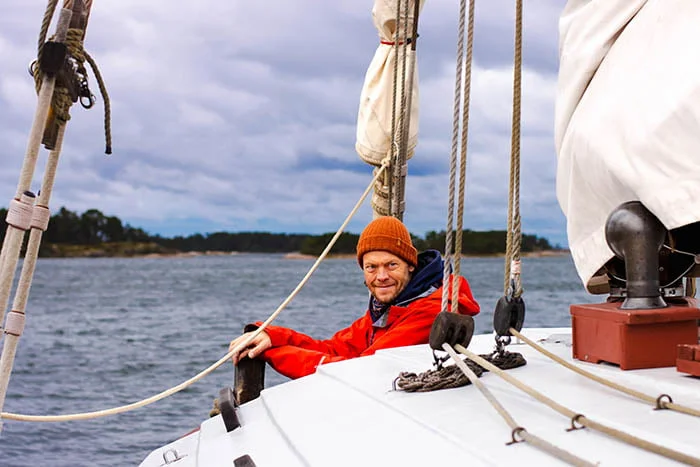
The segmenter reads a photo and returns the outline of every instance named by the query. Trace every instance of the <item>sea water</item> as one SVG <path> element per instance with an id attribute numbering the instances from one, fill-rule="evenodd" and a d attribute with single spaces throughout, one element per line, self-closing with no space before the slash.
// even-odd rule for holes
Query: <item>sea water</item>
<path id="1" fill-rule="evenodd" d="M 41 415 L 96 411 L 135 402 L 185 381 L 221 358 L 245 324 L 266 318 L 288 296 L 312 265 L 310 260 L 286 259 L 281 255 L 241 254 L 179 258 L 95 259 L 42 259 L 38 263 L 27 309 L 26 328 L 19 345 L 5 405 L 4 412 Z M 164 400 L 124 414 L 91 420 L 55 423 L 30 423 L 5 420 L 0 440 L 0 466 L 137 466 L 152 450 L 170 442 L 197 427 L 207 417 L 219 389 L 232 384 L 233 368 L 228 362 L 201 381 Z M 327 338 L 363 314 L 367 303 L 367 293 L 358 264 L 352 259 L 333 259 L 325 261 L 303 290 L 274 323 L 291 327 L 317 338 Z M 524 258 L 522 270 L 527 327 L 570 326 L 568 305 L 602 300 L 584 293 L 570 257 Z M 462 274 L 466 276 L 483 311 L 476 317 L 476 333 L 490 332 L 495 302 L 503 295 L 503 258 L 469 258 L 462 260 Z M 268 369 L 266 386 L 282 383 L 287 379 Z"/>

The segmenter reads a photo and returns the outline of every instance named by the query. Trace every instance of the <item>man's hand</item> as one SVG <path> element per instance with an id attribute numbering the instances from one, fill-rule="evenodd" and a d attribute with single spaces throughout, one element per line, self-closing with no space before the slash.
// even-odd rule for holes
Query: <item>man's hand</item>
<path id="1" fill-rule="evenodd" d="M 234 365 L 237 365 L 241 358 L 243 358 L 247 356 L 252 359 L 258 356 L 263 352 L 272 346 L 270 336 L 265 332 L 263 331 L 249 343 L 247 347 L 238 350 L 238 352 L 234 353 L 232 359 Z M 229 348 L 229 352 L 241 344 L 255 332 L 251 331 L 252 332 L 245 333 L 230 342 Z"/>

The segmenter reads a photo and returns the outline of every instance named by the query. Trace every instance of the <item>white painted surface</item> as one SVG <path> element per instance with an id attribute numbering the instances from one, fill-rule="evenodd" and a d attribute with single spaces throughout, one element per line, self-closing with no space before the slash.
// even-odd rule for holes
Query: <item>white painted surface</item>
<path id="1" fill-rule="evenodd" d="M 474 386 L 426 393 L 392 392 L 392 381 L 402 371 L 425 371 L 431 367 L 432 355 L 427 345 L 384 350 L 375 355 L 321 366 L 316 374 L 264 390 L 260 398 L 239 408 L 241 427 L 227 434 L 220 416 L 203 422 L 200 431 L 153 452 L 141 465 L 147 467 L 163 465 L 162 450 L 175 448 L 184 458 L 173 466 L 232 466 L 235 459 L 248 453 L 257 466 L 426 466 L 449 465 L 491 466 L 513 464 L 547 466 L 565 464 L 525 443 L 507 446 L 511 430 Z M 643 438 L 700 458 L 700 446 L 697 440 L 700 418 L 668 411 L 656 411 L 645 403 L 586 379 L 551 361 L 525 345 L 514 343 L 509 350 L 523 353 L 529 364 L 508 373 L 565 406 L 590 418 Z M 492 374 L 486 372 L 481 379 L 517 421 L 530 432 L 591 462 L 606 465 L 665 466 L 677 463 L 589 430 L 567 431 L 569 420 Z M 586 369 L 652 395 L 667 393 L 678 403 L 700 408 L 700 380 L 676 372 L 675 368 L 623 371 L 613 366 L 576 362 Z M 535 340 L 556 336 L 544 343 L 547 349 L 571 360 L 571 348 L 566 344 L 568 329 L 529 329 L 524 333 Z M 473 339 L 469 349 L 478 353 L 491 352 L 494 337 L 482 334 Z"/>

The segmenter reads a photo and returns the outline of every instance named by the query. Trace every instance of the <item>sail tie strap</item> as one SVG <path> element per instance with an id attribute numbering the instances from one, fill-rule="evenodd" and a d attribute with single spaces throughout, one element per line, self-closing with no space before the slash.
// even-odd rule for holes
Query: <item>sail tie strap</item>
<path id="1" fill-rule="evenodd" d="M 380 40 L 380 44 L 385 45 L 393 46 L 397 44 L 398 43 L 394 41 Z M 399 41 L 398 44 L 399 46 L 405 44 L 409 45 L 412 43 L 412 39 L 413 38 L 409 37 L 404 41 Z"/>
<path id="2" fill-rule="evenodd" d="M 589 372 L 573 364 L 550 352 L 516 330 L 512 328 L 510 330 L 511 334 L 542 354 L 546 356 L 565 367 L 585 377 L 611 388 L 652 404 L 659 409 L 667 409 L 694 416 L 700 417 L 700 411 L 692 408 L 675 403 L 669 400 L 663 400 L 663 396 L 654 397 L 616 383 Z"/>
<path id="3" fill-rule="evenodd" d="M 523 427 L 519 425 L 515 420 L 485 385 L 478 378 L 484 370 L 472 360 L 463 361 L 449 344 L 444 343 L 443 348 L 455 362 L 454 368 L 459 368 L 472 384 L 476 386 L 484 396 L 508 425 L 511 429 L 511 441 L 505 444 L 509 445 L 521 442 L 525 442 L 571 465 L 579 466 L 592 467 L 596 465 L 552 444 L 544 439 L 530 433 Z M 475 366 L 481 371 L 474 371 Z"/>
<path id="4" fill-rule="evenodd" d="M 571 427 L 569 432 L 586 427 L 601 432 L 618 440 L 651 452 L 688 465 L 700 465 L 700 458 L 695 457 L 637 437 L 621 430 L 616 429 L 590 419 L 584 415 L 576 412 L 558 403 L 499 368 L 480 356 L 458 344 L 453 348 L 484 368 L 494 373 L 517 388 L 571 420 Z"/>

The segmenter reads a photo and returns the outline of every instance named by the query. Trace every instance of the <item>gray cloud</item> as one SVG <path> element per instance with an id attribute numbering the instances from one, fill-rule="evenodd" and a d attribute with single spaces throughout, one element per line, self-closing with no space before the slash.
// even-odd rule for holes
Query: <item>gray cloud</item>
<path id="1" fill-rule="evenodd" d="M 155 232 L 231 230 L 330 231 L 336 229 L 370 180 L 370 168 L 361 163 L 354 152 L 355 122 L 361 86 L 378 39 L 370 18 L 371 1 L 225 2 L 204 1 L 174 6 L 172 1 L 128 1 L 96 3 L 90 19 L 86 47 L 98 61 L 108 86 L 113 108 L 114 156 L 103 156 L 101 104 L 88 112 L 74 106 L 51 205 L 82 211 L 93 207 Z M 510 145 L 513 14 L 512 2 L 482 2 L 477 5 L 477 29 L 470 134 L 466 210 L 467 228 L 500 228 L 504 227 Z M 445 0 L 427 1 L 422 18 L 419 52 L 421 85 L 421 136 L 416 156 L 409 164 L 406 222 L 415 233 L 444 229 L 451 136 L 457 3 Z M 522 158 L 522 207 L 525 227 L 563 242 L 563 220 L 554 195 L 555 158 L 552 137 L 553 103 L 556 77 L 557 17 L 564 3 L 541 0 L 526 3 Z M 36 37 L 44 6 L 41 2 L 8 1 L 0 22 L 0 195 L 9 201 L 15 189 L 34 108 L 35 96 L 26 68 L 35 53 Z M 349 228 L 357 232 L 372 215 L 366 205 Z M 37 190 L 43 169 L 38 167 L 34 185 Z"/>

